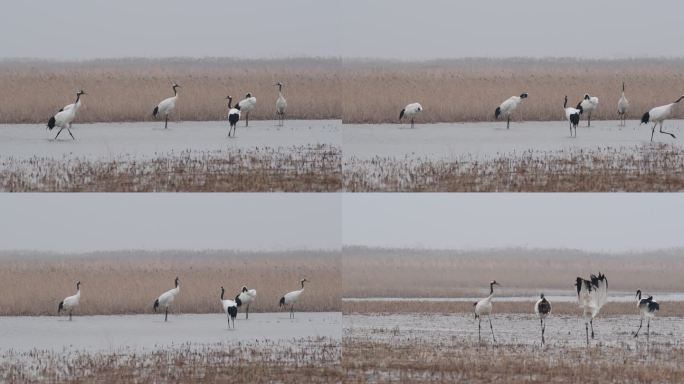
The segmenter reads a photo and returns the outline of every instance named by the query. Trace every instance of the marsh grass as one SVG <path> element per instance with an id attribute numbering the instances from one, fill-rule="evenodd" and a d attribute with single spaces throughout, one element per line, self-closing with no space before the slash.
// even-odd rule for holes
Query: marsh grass
<path id="1" fill-rule="evenodd" d="M 574 284 L 577 276 L 588 277 L 590 273 L 603 272 L 608 276 L 611 290 L 632 292 L 638 289 L 649 292 L 684 292 L 684 284 L 679 273 L 684 267 L 684 260 L 681 256 L 681 249 L 609 254 L 562 249 L 537 249 L 511 248 L 484 250 L 442 250 L 392 249 L 355 247 L 344 247 L 342 260 L 343 276 L 343 297 L 479 297 L 488 293 L 490 280 L 497 280 L 502 286 L 499 290 L 499 295 L 529 295 L 536 298 L 539 293 L 549 290 L 561 290 L 573 294 L 575 289 Z M 457 308 L 459 303 L 450 303 Z"/>
<path id="2" fill-rule="evenodd" d="M 0 356 L 0 378 L 3 382 L 40 383 L 44 382 L 57 383 L 106 383 L 161 382 L 187 383 L 192 382 L 270 383 L 338 382 L 342 379 L 340 341 L 326 338 L 274 342 L 265 341 L 235 345 L 223 344 L 199 345 L 185 344 L 175 347 L 163 347 L 156 350 L 136 352 L 126 351 L 98 352 L 100 353 L 82 351 L 56 352 L 39 350 L 26 353 L 9 351 Z"/>
<path id="3" fill-rule="evenodd" d="M 510 154 L 484 159 L 475 159 L 467 155 L 454 159 L 446 159 L 377 157 L 370 159 L 360 159 L 353 157 L 343 163 L 344 187 L 346 191 L 359 192 L 512 192 L 672 192 L 684 190 L 684 153 L 681 149 L 664 144 L 634 148 L 619 148 L 603 147 L 587 150 L 529 151 L 519 154 Z"/>
<path id="4" fill-rule="evenodd" d="M 173 287 L 174 277 L 179 276 L 181 283 L 181 291 L 171 309 L 172 313 L 216 313 L 221 311 L 219 299 L 221 285 L 225 287 L 229 297 L 234 297 L 243 285 L 256 289 L 258 294 L 255 304 L 250 306 L 250 312 L 279 312 L 278 300 L 283 294 L 299 288 L 300 278 L 310 279 L 309 288 L 297 306 L 300 311 L 341 311 L 341 279 L 340 254 L 332 251 L 250 252 L 216 251 L 137 251 L 103 252 L 74 255 L 4 251 L 0 257 L 0 316 L 27 315 L 56 315 L 58 304 L 63 298 L 74 293 L 76 281 L 80 279 L 82 291 L 81 304 L 75 313 L 85 315 L 98 315 L 152 313 L 152 304 L 160 294 Z"/>
<path id="5" fill-rule="evenodd" d="M 560 120 L 564 118 L 562 107 L 565 95 L 569 96 L 569 104 L 574 107 L 586 92 L 599 97 L 599 109 L 592 114 L 592 119 L 616 119 L 617 103 L 621 93 L 622 81 L 626 81 L 626 95 L 630 101 L 629 118 L 638 118 L 652 107 L 669 103 L 684 93 L 684 59 L 651 59 L 589 60 L 565 58 L 543 59 L 512 58 L 508 59 L 475 59 L 438 60 L 422 62 L 407 62 L 376 60 L 344 60 L 342 75 L 342 97 L 344 101 L 343 122 L 348 123 L 398 123 L 399 111 L 410 102 L 420 102 L 425 111 L 417 117 L 417 122 L 424 123 L 466 121 L 494 121 L 494 109 L 510 96 L 528 92 L 530 96 L 519 108 L 511 119 L 541 121 Z"/>
<path id="6" fill-rule="evenodd" d="M 162 59 L 108 59 L 73 62 L 63 62 L 36 60 L 0 60 L 0 123 L 44 123 L 62 107 L 74 102 L 76 90 L 83 89 L 87 92 L 83 99 L 83 105 L 76 122 L 115 122 L 152 120 L 153 107 L 162 100 L 173 95 L 171 84 L 173 80 L 182 86 L 173 119 L 192 121 L 225 120 L 227 116 L 225 97 L 229 95 L 239 101 L 248 91 L 257 97 L 257 107 L 250 114 L 250 119 L 274 119 L 277 92 L 274 82 L 283 81 L 288 104 L 287 119 L 340 119 L 341 113 L 339 86 L 340 59 L 317 59 L 244 60 L 221 58 L 192 59 L 186 58 Z"/>
<path id="7" fill-rule="evenodd" d="M 266 147 L 246 149 L 211 151 L 185 151 L 178 154 L 161 154 L 154 158 L 142 159 L 122 155 L 112 160 L 65 157 L 61 159 L 37 156 L 30 158 L 3 158 L 0 168 L 0 190 L 15 192 L 181 192 L 209 191 L 220 192 L 257 192 L 280 191 L 334 192 L 341 190 L 341 151 L 337 146 L 323 145 L 309 145 L 281 149 Z"/>

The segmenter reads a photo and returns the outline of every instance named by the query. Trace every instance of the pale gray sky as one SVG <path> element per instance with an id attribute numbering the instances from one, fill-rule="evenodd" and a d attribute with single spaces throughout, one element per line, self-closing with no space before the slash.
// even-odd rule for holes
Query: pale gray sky
<path id="1" fill-rule="evenodd" d="M 289 250 L 296 249 L 339 249 L 341 245 L 341 200 L 338 194 L 283 194 L 279 193 L 221 194 L 88 194 L 73 193 L 69 194 L 0 194 L 0 250 L 41 250 L 58 252 L 108 250 L 143 249 L 149 250 L 180 249 Z"/>
<path id="2" fill-rule="evenodd" d="M 682 56 L 680 48 L 684 34 L 680 20 L 684 10 L 684 3 L 676 0 L 657 1 L 629 0 L 612 1 L 576 0 L 565 2 L 542 0 L 494 0 L 488 1 L 416 0 L 267 0 L 234 2 L 222 0 L 187 1 L 183 0 L 34 0 L 5 2 L 0 20 L 0 57 L 33 57 L 66 59 L 70 60 L 103 57 L 225 56 L 251 58 L 307 56 L 364 57 L 420 59 L 482 56 L 493 57 L 528 56 L 538 57 L 555 56 L 591 57 L 596 58 Z"/>
<path id="3" fill-rule="evenodd" d="M 542 248 L 547 247 L 570 248 L 597 251 L 645 250 L 678 247 L 684 247 L 682 216 L 684 212 L 684 194 L 489 194 L 441 194 L 421 193 L 417 194 L 344 194 L 343 199 L 343 244 L 379 247 L 405 247 L 447 249 L 466 249 L 512 247 Z"/>

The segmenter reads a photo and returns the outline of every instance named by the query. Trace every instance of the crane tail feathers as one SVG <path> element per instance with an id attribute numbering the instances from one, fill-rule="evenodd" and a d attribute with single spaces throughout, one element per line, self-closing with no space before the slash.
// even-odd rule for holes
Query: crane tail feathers
<path id="1" fill-rule="evenodd" d="M 399 120 L 401 120 L 403 118 L 405 111 L 405 109 L 402 109 L 399 116 Z"/>
<path id="2" fill-rule="evenodd" d="M 647 112 L 645 113 L 644 113 L 641 120 L 641 124 L 645 124 L 649 123 L 650 119 L 650 114 L 651 113 Z"/>
<path id="3" fill-rule="evenodd" d="M 279 302 L 279 306 L 281 307 L 285 305 L 285 297 L 281 297 Z"/>
<path id="4" fill-rule="evenodd" d="M 64 308 L 64 303 L 63 301 L 59 303 L 58 310 L 58 315 Z"/>
<path id="5" fill-rule="evenodd" d="M 501 113 L 501 108 L 499 107 L 497 107 L 495 111 L 495 118 L 498 119 Z"/>
<path id="6" fill-rule="evenodd" d="M 156 312 L 159 306 L 159 299 L 156 299 L 153 306 L 154 311 Z"/>
<path id="7" fill-rule="evenodd" d="M 47 127 L 51 130 L 55 127 L 56 123 L 56 120 L 54 116 L 50 118 L 48 122 Z"/>
<path id="8" fill-rule="evenodd" d="M 157 117 L 159 111 L 159 107 L 157 106 L 155 106 L 155 107 L 152 114 L 153 114 L 154 117 Z"/>

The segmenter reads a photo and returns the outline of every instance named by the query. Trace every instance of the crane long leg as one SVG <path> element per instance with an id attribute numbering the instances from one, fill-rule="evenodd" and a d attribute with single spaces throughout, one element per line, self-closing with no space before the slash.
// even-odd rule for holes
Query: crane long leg
<path id="1" fill-rule="evenodd" d="M 54 139 L 55 140 L 57 139 L 60 133 L 61 133 L 64 128 L 63 127 L 61 128 L 60 129 Z"/>
<path id="2" fill-rule="evenodd" d="M 660 133 L 668 134 L 669 135 L 673 138 L 676 138 L 674 134 L 669 132 L 666 132 L 662 130 L 663 126 L 663 124 L 661 121 L 660 126 Z"/>
<path id="3" fill-rule="evenodd" d="M 594 338 L 593 322 L 593 317 L 590 321 L 591 329 L 591 336 L 593 340 Z"/>
<path id="4" fill-rule="evenodd" d="M 230 316 L 228 312 L 226 312 L 227 317 L 228 329 L 230 329 Z"/>
<path id="5" fill-rule="evenodd" d="M 165 322 L 167 321 L 168 317 L 168 307 L 166 307 L 165 312 Z"/>
<path id="6" fill-rule="evenodd" d="M 544 335 L 545 328 L 544 324 L 544 320 L 542 319 L 540 319 L 541 331 L 542 340 L 542 344 L 543 346 L 545 342 Z"/>
<path id="7" fill-rule="evenodd" d="M 492 335 L 494 343 L 496 343 L 496 340 L 494 335 L 493 328 L 491 320 L 491 318 L 489 315 L 488 318 L 489 322 Z"/>
<path id="8" fill-rule="evenodd" d="M 640 325 L 637 331 L 634 336 L 635 338 L 638 337 L 639 332 L 642 327 L 643 321 L 643 319 L 640 320 Z"/>
<path id="9" fill-rule="evenodd" d="M 586 126 L 590 127 L 591 117 L 591 111 L 588 115 L 588 125 Z"/>
<path id="10" fill-rule="evenodd" d="M 507 118 L 507 129 L 509 129 L 510 121 L 510 114 Z"/>
<path id="11" fill-rule="evenodd" d="M 66 128 L 68 129 L 67 130 L 70 135 L 72 138 L 72 140 L 75 140 L 75 138 L 71 132 L 70 130 L 70 126 Z"/>
<path id="12" fill-rule="evenodd" d="M 478 340 L 480 344 L 481 342 L 481 318 L 478 318 Z"/>
<path id="13" fill-rule="evenodd" d="M 650 337 L 650 317 L 647 321 L 647 342 L 649 341 Z"/>
<path id="14" fill-rule="evenodd" d="M 70 310 L 69 313 L 69 321 L 73 320 L 72 319 L 72 310 Z"/>
<path id="15" fill-rule="evenodd" d="M 168 123 L 168 114 L 166 114 L 165 117 L 165 129 L 167 129 Z"/>
<path id="16" fill-rule="evenodd" d="M 411 128 L 414 128 L 414 120 L 412 117 L 411 122 Z"/>
<path id="17" fill-rule="evenodd" d="M 586 336 L 587 346 L 589 346 L 589 325 L 585 320 L 585 324 Z"/>
<path id="18" fill-rule="evenodd" d="M 657 126 L 657 123 L 655 123 L 652 129 L 651 143 L 653 140 L 653 138 L 656 126 Z"/>
<path id="19" fill-rule="evenodd" d="M 248 319 L 249 309 L 249 304 L 247 304 L 246 309 L 246 318 L 244 319 Z"/>
<path id="20" fill-rule="evenodd" d="M 246 115 L 246 127 L 248 126 L 249 118 L 249 112 L 247 112 Z"/>

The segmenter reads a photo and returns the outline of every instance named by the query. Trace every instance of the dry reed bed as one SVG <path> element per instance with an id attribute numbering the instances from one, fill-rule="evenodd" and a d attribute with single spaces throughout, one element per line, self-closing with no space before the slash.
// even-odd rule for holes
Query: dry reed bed
<path id="1" fill-rule="evenodd" d="M 192 382 L 231 382 L 270 383 L 339 382 L 342 376 L 341 365 L 341 348 L 339 340 L 322 338 L 291 341 L 286 343 L 262 342 L 254 344 L 226 345 L 221 344 L 200 346 L 185 344 L 175 348 L 161 348 L 157 351 L 133 353 L 103 352 L 99 353 L 35 351 L 28 353 L 7 352 L 0 357 L 0 380 L 6 382 L 39 383 L 43 382 L 58 383 L 85 382 L 94 383 L 167 382 L 185 383 Z"/>
<path id="2" fill-rule="evenodd" d="M 586 92 L 599 97 L 599 109 L 592 114 L 592 119 L 616 119 L 617 102 L 620 96 L 622 80 L 626 82 L 626 94 L 630 102 L 629 118 L 638 118 L 650 108 L 671 102 L 684 93 L 684 59 L 583 60 L 579 59 L 467 59 L 418 62 L 368 61 L 344 60 L 342 74 L 342 99 L 344 103 L 342 118 L 345 123 L 382 123 L 397 122 L 400 110 L 408 103 L 418 101 L 423 105 L 424 111 L 418 118 L 418 122 L 493 121 L 495 108 L 507 98 L 527 91 L 530 95 L 515 114 L 512 119 L 546 121 L 564 119 L 562 108 L 565 94 L 569 96 L 569 103 L 575 106 Z"/>
<path id="3" fill-rule="evenodd" d="M 253 252 L 209 251 L 160 251 L 156 252 L 124 251 L 83 254 L 73 256 L 25 252 L 4 252 L 0 258 L 0 315 L 56 315 L 58 303 L 66 296 L 73 294 L 76 280 L 81 280 L 82 295 L 77 314 L 94 315 L 151 313 L 154 300 L 163 292 L 173 287 L 174 277 L 179 276 L 181 283 L 181 290 L 171 310 L 175 313 L 216 313 L 221 311 L 219 299 L 221 285 L 225 287 L 230 298 L 237 294 L 242 286 L 246 285 L 257 290 L 258 298 L 249 310 L 255 312 L 270 312 L 279 311 L 278 301 L 284 293 L 298 289 L 301 277 L 311 280 L 298 306 L 299 311 L 340 311 L 341 301 L 340 289 L 341 283 L 340 253 L 331 251 Z"/>
<path id="4" fill-rule="evenodd" d="M 0 123 L 35 123 L 44 122 L 63 106 L 73 102 L 77 89 L 83 89 L 88 93 L 83 100 L 83 107 L 77 118 L 77 122 L 151 121 L 153 107 L 163 99 L 173 95 L 170 82 L 175 81 L 181 85 L 175 118 L 179 116 L 183 120 L 201 121 L 225 119 L 227 114 L 225 96 L 230 95 L 239 100 L 249 91 L 258 98 L 257 108 L 250 113 L 250 119 L 274 119 L 277 94 L 276 81 L 283 81 L 288 104 L 287 117 L 294 119 L 339 119 L 341 115 L 339 88 L 340 59 L 289 59 L 275 60 L 193 59 L 177 58 L 173 59 L 112 59 L 75 62 L 62 62 L 31 60 L 4 60 L 0 64 Z"/>
<path id="5" fill-rule="evenodd" d="M 467 302 L 438 302 L 432 301 L 428 302 L 414 301 L 409 302 L 373 301 L 363 301 L 355 302 L 343 301 L 342 307 L 345 314 L 382 314 L 429 313 L 446 315 L 453 314 L 473 313 L 473 303 Z M 530 302 L 501 302 L 494 298 L 494 316 L 502 316 L 512 314 L 533 314 L 534 304 L 538 297 L 530 296 Z M 608 302 L 600 311 L 600 317 L 630 315 L 640 315 L 635 302 Z M 661 301 L 656 298 L 661 306 L 658 317 L 684 317 L 684 302 L 667 302 Z M 553 315 L 561 315 L 580 316 L 582 312 L 577 303 L 559 302 L 551 302 Z"/>
<path id="6" fill-rule="evenodd" d="M 185 192 L 203 191 L 232 192 L 302 191 L 313 192 L 333 192 L 341 190 L 341 150 L 337 147 L 323 144 L 283 148 L 260 147 L 262 148 L 213 151 L 184 151 L 178 154 L 170 154 L 148 159 L 133 158 L 123 155 L 116 159 L 61 158 L 35 157 L 26 159 L 2 158 L 0 165 L 0 190 L 15 192 L 81 192 L 160 192 L 164 191 Z"/>
<path id="7" fill-rule="evenodd" d="M 634 192 L 672 192 L 684 190 L 684 150 L 664 144 L 651 147 L 625 148 L 602 147 L 591 150 L 549 151 L 543 152 L 530 150 L 518 155 L 507 155 L 481 160 L 465 155 L 457 159 L 436 160 L 410 157 L 400 158 L 377 157 L 367 160 L 354 157 L 344 162 L 343 167 L 344 187 L 347 192 L 419 192 L 423 191 L 442 192 L 613 192 L 623 191 Z"/>
<path id="8" fill-rule="evenodd" d="M 635 349 L 629 346 L 621 347 L 571 348 L 546 348 L 518 345 L 498 345 L 494 347 L 483 347 L 472 343 L 454 342 L 447 340 L 439 344 L 418 339 L 400 342 L 372 341 L 350 337 L 343 339 L 343 350 L 342 363 L 348 383 L 379 381 L 413 382 L 418 381 L 483 383 L 563 383 L 567 382 L 606 383 L 679 383 L 684 381 L 684 347 L 652 343 L 649 348 Z"/>
<path id="9" fill-rule="evenodd" d="M 684 260 L 681 256 L 682 249 L 641 252 L 606 254 L 563 249 L 529 249 L 519 248 L 465 251 L 439 251 L 407 249 L 391 249 L 356 247 L 344 247 L 342 262 L 343 297 L 478 297 L 488 294 L 490 281 L 495 279 L 502 285 L 498 291 L 500 295 L 529 295 L 534 298 L 541 292 L 552 290 L 567 291 L 570 295 L 576 293 L 574 285 L 577 276 L 588 277 L 590 273 L 604 272 L 608 276 L 610 290 L 631 292 L 640 289 L 646 292 L 684 292 L 684 285 L 679 272 L 684 269 Z"/>

